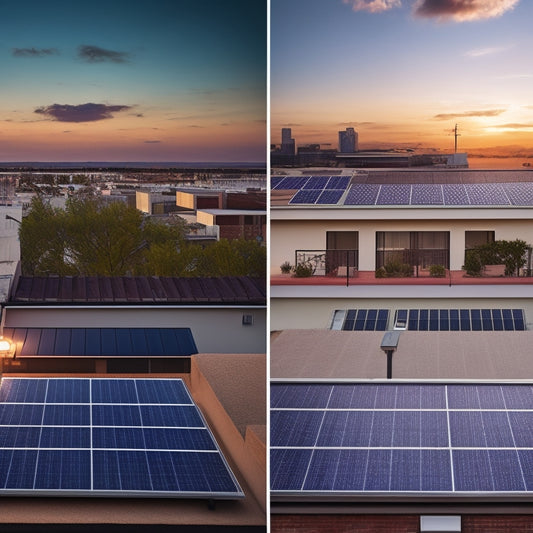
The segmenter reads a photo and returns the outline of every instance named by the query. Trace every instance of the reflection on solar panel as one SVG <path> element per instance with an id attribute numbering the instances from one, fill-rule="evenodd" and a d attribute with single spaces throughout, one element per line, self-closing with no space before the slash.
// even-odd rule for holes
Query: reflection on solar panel
<path id="1" fill-rule="evenodd" d="M 374 205 L 453 206 L 533 206 L 533 183 L 521 183 L 484 183 L 450 184 L 353 184 L 348 191 L 344 205 Z"/>
<path id="2" fill-rule="evenodd" d="M 389 313 L 388 309 L 352 309 L 348 310 L 341 310 L 335 311 L 332 329 L 341 329 L 345 331 L 385 331 L 387 328 Z"/>
<path id="3" fill-rule="evenodd" d="M 418 331 L 521 331 L 526 329 L 525 315 L 523 309 L 404 309 L 400 309 L 395 312 L 394 329 L 404 329 Z"/>
<path id="4" fill-rule="evenodd" d="M 4 328 L 4 335 L 12 339 L 17 345 L 16 357 L 57 357 L 61 356 L 78 357 L 150 357 L 189 356 L 198 352 L 190 328 Z"/>
<path id="5" fill-rule="evenodd" d="M 244 497 L 241 490 L 182 380 L 173 379 L 3 378 L 0 387 L 0 495 L 153 497 L 231 499 Z"/>
<path id="6" fill-rule="evenodd" d="M 273 383 L 271 387 L 271 497 L 365 497 L 398 495 L 419 497 L 464 496 L 482 496 L 500 498 L 504 495 L 524 495 L 533 490 L 533 386 L 529 384 L 377 384 L 373 383 L 311 384 L 289 384 Z"/>

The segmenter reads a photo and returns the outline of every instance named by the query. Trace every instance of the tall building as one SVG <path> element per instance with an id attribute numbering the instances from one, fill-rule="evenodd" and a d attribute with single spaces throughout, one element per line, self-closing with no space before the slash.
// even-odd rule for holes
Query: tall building
<path id="1" fill-rule="evenodd" d="M 291 155 L 295 155 L 295 140 L 291 136 L 291 128 L 282 128 L 282 132 L 281 151 L 282 154 Z"/>
<path id="2" fill-rule="evenodd" d="M 358 135 L 353 128 L 349 127 L 344 131 L 338 131 L 338 151 L 341 153 L 355 153 L 358 149 Z"/>

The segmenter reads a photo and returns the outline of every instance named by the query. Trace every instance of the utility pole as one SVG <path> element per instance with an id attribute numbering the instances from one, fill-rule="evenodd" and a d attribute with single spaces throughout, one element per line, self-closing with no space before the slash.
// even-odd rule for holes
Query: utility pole
<path id="1" fill-rule="evenodd" d="M 457 139 L 460 134 L 458 134 L 458 126 L 459 125 L 455 124 L 454 132 L 455 142 L 455 153 L 457 153 Z"/>

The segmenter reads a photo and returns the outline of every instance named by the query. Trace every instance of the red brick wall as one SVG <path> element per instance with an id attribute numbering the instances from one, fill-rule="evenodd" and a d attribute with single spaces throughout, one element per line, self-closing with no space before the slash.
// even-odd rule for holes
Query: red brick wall
<path id="1" fill-rule="evenodd" d="M 533 515 L 462 515 L 462 533 L 524 533 L 533 532 Z"/>
<path id="2" fill-rule="evenodd" d="M 418 515 L 271 515 L 271 533 L 388 533 L 418 533 L 419 529 L 420 519 Z"/>

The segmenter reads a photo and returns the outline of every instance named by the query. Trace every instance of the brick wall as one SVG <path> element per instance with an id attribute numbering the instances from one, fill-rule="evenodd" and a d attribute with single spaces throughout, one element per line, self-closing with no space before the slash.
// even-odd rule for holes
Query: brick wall
<path id="1" fill-rule="evenodd" d="M 533 532 L 533 515 L 462 515 L 462 533 L 524 533 Z"/>
<path id="2" fill-rule="evenodd" d="M 321 533 L 325 532 L 332 533 L 418 533 L 420 520 L 419 515 L 271 515 L 271 533 Z"/>

